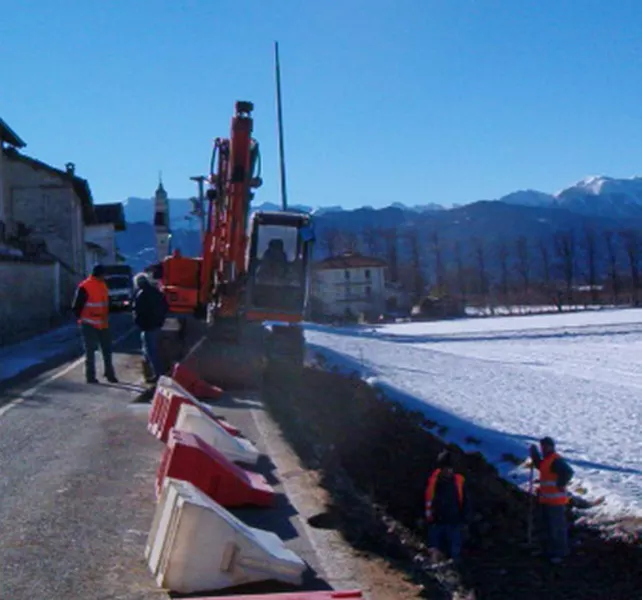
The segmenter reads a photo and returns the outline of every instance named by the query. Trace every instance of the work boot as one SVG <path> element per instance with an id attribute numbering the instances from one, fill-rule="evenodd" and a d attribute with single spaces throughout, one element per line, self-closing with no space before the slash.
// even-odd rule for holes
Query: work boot
<path id="1" fill-rule="evenodd" d="M 114 374 L 110 376 L 106 376 L 106 380 L 110 383 L 116 384 L 120 382 L 119 381 Z"/>
<path id="2" fill-rule="evenodd" d="M 93 377 L 88 377 L 87 376 L 86 381 L 88 384 L 98 384 L 99 382 L 97 378 Z"/>

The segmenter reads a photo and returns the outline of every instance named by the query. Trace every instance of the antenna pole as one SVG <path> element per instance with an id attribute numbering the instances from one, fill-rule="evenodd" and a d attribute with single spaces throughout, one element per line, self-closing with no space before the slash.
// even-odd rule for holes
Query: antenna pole
<path id="1" fill-rule="evenodd" d="M 287 212 L 287 195 L 284 150 L 283 120 L 282 115 L 281 92 L 280 69 L 279 53 L 278 42 L 275 41 L 275 60 L 276 80 L 277 102 L 278 135 L 279 145 L 280 176 L 281 186 L 281 193 L 282 209 Z"/>

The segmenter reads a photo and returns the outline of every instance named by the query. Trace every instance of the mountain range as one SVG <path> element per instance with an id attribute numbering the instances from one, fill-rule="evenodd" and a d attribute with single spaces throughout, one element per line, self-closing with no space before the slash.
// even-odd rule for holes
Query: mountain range
<path id="1" fill-rule="evenodd" d="M 339 234 L 357 241 L 357 250 L 381 255 L 385 253 L 383 237 L 372 233 L 395 229 L 402 241 L 412 234 L 419 240 L 420 253 L 427 265 L 430 259 L 430 244 L 436 232 L 443 246 L 444 260 L 453 260 L 453 247 L 458 244 L 470 259 L 480 244 L 489 248 L 489 253 L 500 244 L 509 245 L 524 237 L 533 248 L 545 240 L 553 250 L 554 236 L 560 232 L 572 232 L 575 241 L 580 247 L 589 230 L 597 239 L 598 252 L 603 256 L 603 244 L 609 232 L 642 229 L 642 177 L 619 179 L 603 176 L 592 176 L 553 194 L 532 190 L 519 190 L 495 200 L 482 200 L 450 208 L 434 203 L 409 206 L 399 203 L 379 209 L 366 206 L 346 211 L 341 206 L 317 207 L 295 205 L 290 208 L 314 214 L 318 241 L 315 256 L 322 257 L 334 248 L 329 239 Z M 154 259 L 153 204 L 151 199 L 129 198 L 123 203 L 129 230 L 119 234 L 118 244 L 122 252 L 135 267 L 145 266 Z M 191 215 L 192 205 L 190 199 L 170 199 L 170 216 L 174 245 L 187 255 L 197 255 L 200 250 L 198 226 Z M 252 206 L 256 210 L 280 210 L 276 204 L 265 203 Z M 410 253 L 408 245 L 400 243 L 400 260 Z"/>

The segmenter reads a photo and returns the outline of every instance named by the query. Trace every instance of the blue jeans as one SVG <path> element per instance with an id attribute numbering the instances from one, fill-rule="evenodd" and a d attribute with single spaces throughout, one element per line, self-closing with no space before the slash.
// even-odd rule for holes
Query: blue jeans
<path id="1" fill-rule="evenodd" d="M 568 552 L 568 529 L 566 515 L 566 506 L 556 506 L 540 505 L 541 542 L 544 553 L 550 558 L 563 558 L 567 556 Z"/>
<path id="2" fill-rule="evenodd" d="M 450 558 L 456 560 L 460 557 L 462 542 L 462 525 L 431 524 L 429 527 L 428 542 L 430 547 L 438 550 Z"/>
<path id="3" fill-rule="evenodd" d="M 164 371 L 159 352 L 160 337 L 161 329 L 155 329 L 148 331 L 141 331 L 141 341 L 143 354 L 154 372 L 156 378 L 160 377 Z"/>

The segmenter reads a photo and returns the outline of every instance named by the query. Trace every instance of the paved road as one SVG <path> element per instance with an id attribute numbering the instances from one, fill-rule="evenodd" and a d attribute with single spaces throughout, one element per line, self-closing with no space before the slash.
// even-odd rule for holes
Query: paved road
<path id="1" fill-rule="evenodd" d="M 162 446 L 145 431 L 147 406 L 134 411 L 130 402 L 141 388 L 131 384 L 88 386 L 84 383 L 82 364 L 64 366 L 61 377 L 48 381 L 46 376 L 3 393 L 0 400 L 0 600 L 52 600 L 62 598 L 158 599 L 163 597 L 147 571 L 143 558 L 143 550 L 154 509 L 153 480 Z M 131 355 L 137 345 L 136 335 L 130 335 L 119 347 L 115 362 L 120 381 L 133 383 L 140 380 L 139 360 Z M 127 319 L 121 319 L 117 326 L 119 332 L 127 325 Z M 28 389 L 37 383 L 40 387 L 30 394 Z"/>
<path id="2" fill-rule="evenodd" d="M 146 432 L 148 405 L 131 403 L 142 389 L 137 335 L 133 331 L 118 344 L 114 362 L 121 384 L 88 385 L 84 383 L 82 360 L 73 361 L 43 375 L 0 392 L 0 600 L 66 600 L 76 598 L 123 600 L 160 600 L 169 598 L 153 581 L 144 559 L 144 548 L 155 508 L 154 481 L 163 445 Z M 274 531 L 311 566 L 304 576 L 304 589 L 328 589 L 330 583 L 344 589 L 357 587 L 348 555 L 341 549 L 333 531 L 315 536 L 316 544 L 310 541 L 311 531 L 291 503 L 291 498 L 306 518 L 323 509 L 314 495 L 310 497 L 311 484 L 255 395 L 218 401 L 216 411 L 239 428 L 273 459 L 263 458 L 259 466 L 279 495 L 278 506 L 270 510 L 233 510 L 248 525 Z M 234 590 L 238 593 L 263 593 L 291 591 L 291 586 L 267 582 Z M 130 322 L 125 314 L 114 323 L 115 337 L 125 332 Z"/>

